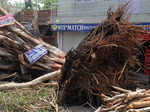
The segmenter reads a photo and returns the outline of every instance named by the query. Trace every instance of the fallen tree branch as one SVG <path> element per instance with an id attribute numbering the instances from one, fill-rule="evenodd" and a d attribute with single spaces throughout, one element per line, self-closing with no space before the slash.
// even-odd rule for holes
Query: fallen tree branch
<path id="1" fill-rule="evenodd" d="M 1 84 L 0 86 L 0 90 L 5 90 L 18 88 L 22 88 L 33 87 L 33 86 L 41 84 L 42 82 L 53 78 L 56 76 L 58 76 L 61 72 L 61 70 L 60 70 L 50 73 L 44 75 L 33 80 L 29 82 L 23 83 L 13 83 Z M 51 84 L 53 85 L 51 86 L 56 86 L 56 83 L 53 84 L 55 85 Z"/>

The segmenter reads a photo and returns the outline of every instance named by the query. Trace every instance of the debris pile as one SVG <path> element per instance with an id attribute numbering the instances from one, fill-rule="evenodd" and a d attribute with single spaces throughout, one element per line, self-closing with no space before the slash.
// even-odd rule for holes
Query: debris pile
<path id="1" fill-rule="evenodd" d="M 66 56 L 66 60 L 64 65 L 62 69 L 62 75 L 59 81 L 60 93 L 59 97 L 61 102 L 69 105 L 80 104 L 86 103 L 88 101 L 91 105 L 97 106 L 101 104 L 102 100 L 100 94 L 103 93 L 108 94 L 112 90 L 111 86 L 114 85 L 120 87 L 132 89 L 130 88 L 136 88 L 136 81 L 129 79 L 128 71 L 136 68 L 140 65 L 139 61 L 136 56 L 139 51 L 140 46 L 145 42 L 138 36 L 140 35 L 144 35 L 149 33 L 143 29 L 143 28 L 132 24 L 128 21 L 128 17 L 126 14 L 125 9 L 126 5 L 120 6 L 114 13 L 112 10 L 108 10 L 108 14 L 107 18 L 103 21 L 91 32 L 89 34 L 79 45 L 76 49 L 73 49 L 68 52 Z"/>
<path id="2" fill-rule="evenodd" d="M 15 20 L 14 19 L 14 24 L 1 27 L 0 28 L 0 80 L 9 79 L 7 78 L 15 77 L 19 77 L 19 80 L 28 81 L 33 79 L 39 76 L 56 70 L 60 68 L 64 62 L 64 59 L 65 53 L 53 46 L 46 43 L 40 39 L 35 37 L 26 30 L 20 23 Z M 37 61 L 33 63 L 29 63 L 28 57 L 25 56 L 25 52 L 31 50 L 29 54 L 29 56 L 31 52 L 31 54 L 36 50 L 32 50 L 32 49 L 37 46 L 41 46 L 45 48 L 47 50 L 44 56 L 43 56 Z M 4 10 L 1 8 L 0 9 L 0 13 L 4 16 L 9 14 Z"/>
<path id="3" fill-rule="evenodd" d="M 103 99 L 103 101 L 104 101 L 102 106 L 98 108 L 95 112 L 111 112 L 109 111 L 114 112 L 149 112 L 150 110 L 150 90 L 140 89 L 135 90 L 137 91 L 133 91 L 122 89 L 123 88 L 114 87 L 118 91 L 116 91 L 111 94 L 115 94 L 112 96 L 108 96 L 102 95 Z"/>

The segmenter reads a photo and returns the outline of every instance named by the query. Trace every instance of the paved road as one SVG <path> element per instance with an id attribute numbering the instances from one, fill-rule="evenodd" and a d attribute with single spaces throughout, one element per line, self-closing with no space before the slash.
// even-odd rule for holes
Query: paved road
<path id="1" fill-rule="evenodd" d="M 89 109 L 81 106 L 72 106 L 67 109 L 65 109 L 60 107 L 59 112 L 94 112 L 94 110 L 93 109 Z"/>

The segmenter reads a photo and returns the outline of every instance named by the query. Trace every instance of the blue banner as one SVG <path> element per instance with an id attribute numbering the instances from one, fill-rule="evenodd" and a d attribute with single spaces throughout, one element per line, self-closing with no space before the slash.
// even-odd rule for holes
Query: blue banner
<path id="1" fill-rule="evenodd" d="M 51 24 L 52 30 L 53 31 L 58 31 L 73 32 L 89 32 L 99 24 L 53 24 L 52 26 Z M 132 23 L 134 24 L 142 26 L 147 30 L 150 31 L 150 22 L 143 22 L 141 23 Z"/>
<path id="2" fill-rule="evenodd" d="M 55 24 L 57 25 L 52 25 L 52 30 L 55 31 L 66 31 L 71 32 L 69 31 L 78 32 L 89 32 L 99 24 Z"/>

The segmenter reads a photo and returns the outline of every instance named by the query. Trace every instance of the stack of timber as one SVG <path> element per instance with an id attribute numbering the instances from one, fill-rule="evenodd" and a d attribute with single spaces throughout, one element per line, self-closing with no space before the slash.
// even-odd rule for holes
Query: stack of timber
<path id="1" fill-rule="evenodd" d="M 103 21 L 81 42 L 77 48 L 69 51 L 66 56 L 66 60 L 64 65 L 62 68 L 62 74 L 59 83 L 60 90 L 59 99 L 62 103 L 70 105 L 79 105 L 83 104 L 87 102 L 94 106 L 99 106 L 103 101 L 100 95 L 102 93 L 109 94 L 112 89 L 112 85 L 124 88 L 131 89 L 135 89 L 137 86 L 137 80 L 132 80 L 132 76 L 129 73 L 130 70 L 135 70 L 141 66 L 137 56 L 140 52 L 139 49 L 144 42 L 140 37 L 140 35 L 149 35 L 149 33 L 142 27 L 131 24 L 128 20 L 129 16 L 126 13 L 125 9 L 127 5 L 119 6 L 119 7 L 116 11 L 108 10 L 107 18 Z"/>
<path id="2" fill-rule="evenodd" d="M 21 24 L 14 19 L 14 24 L 1 27 L 0 28 L 0 80 L 4 80 L 13 77 L 15 80 L 17 76 L 17 79 L 27 81 L 31 80 L 37 77 L 42 75 L 59 69 L 63 64 L 65 60 L 64 59 L 65 53 L 53 46 L 46 43 L 39 38 L 34 37 L 34 36 L 27 31 Z M 39 46 L 37 45 L 42 45 L 43 47 L 47 49 L 47 53 L 34 63 L 30 64 L 28 60 L 24 53 L 30 50 L 36 46 Z M 4 9 L 0 8 L 0 13 L 2 16 L 6 16 L 9 15 Z"/>
<path id="3" fill-rule="evenodd" d="M 121 88 L 115 87 L 114 87 L 116 90 L 112 92 L 113 93 L 109 96 L 107 96 L 103 94 L 101 96 L 103 99 L 103 105 L 100 106 L 102 107 L 100 107 L 94 112 L 150 112 L 150 90 L 142 89 L 137 89 L 136 91 L 126 90 Z"/>

